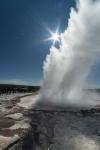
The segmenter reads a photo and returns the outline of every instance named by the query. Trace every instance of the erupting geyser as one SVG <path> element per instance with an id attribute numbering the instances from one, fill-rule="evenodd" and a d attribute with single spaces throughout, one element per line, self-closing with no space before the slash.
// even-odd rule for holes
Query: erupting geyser
<path id="1" fill-rule="evenodd" d="M 95 60 L 97 56 L 100 52 L 100 1 L 98 0 L 81 0 L 77 1 L 77 6 L 76 11 L 73 7 L 71 10 L 70 17 L 67 29 L 60 35 L 61 45 L 60 43 L 60 47 L 59 51 L 54 45 L 50 48 L 50 53 L 46 58 L 43 69 L 44 71 L 44 77 L 43 84 L 41 90 L 41 96 L 43 100 L 48 100 L 59 103 L 67 104 L 86 105 L 95 103 L 93 95 L 88 95 L 85 89 L 86 85 L 86 78 L 89 72 L 91 67 L 94 63 Z"/>

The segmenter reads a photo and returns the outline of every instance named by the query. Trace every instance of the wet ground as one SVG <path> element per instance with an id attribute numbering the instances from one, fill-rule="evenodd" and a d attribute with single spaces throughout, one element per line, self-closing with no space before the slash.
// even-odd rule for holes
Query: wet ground
<path id="1" fill-rule="evenodd" d="M 67 150 L 65 149 L 72 150 L 100 150 L 100 114 L 99 110 L 95 110 L 93 109 L 89 111 L 84 110 L 84 111 L 75 112 L 69 111 L 42 111 L 33 111 L 29 114 L 32 119 L 31 125 L 33 130 L 34 142 L 34 149 L 39 150 L 37 149 L 44 150 L 49 150 L 47 149 L 54 150 Z"/>

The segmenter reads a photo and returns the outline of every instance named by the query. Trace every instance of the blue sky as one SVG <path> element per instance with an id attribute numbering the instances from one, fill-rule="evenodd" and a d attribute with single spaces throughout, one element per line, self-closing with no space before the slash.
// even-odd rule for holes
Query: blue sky
<path id="1" fill-rule="evenodd" d="M 50 36 L 46 28 L 46 26 L 50 28 L 51 30 L 55 32 L 58 25 L 60 25 L 60 32 L 63 32 L 67 26 L 67 24 L 69 16 L 70 9 L 72 6 L 75 7 L 75 0 L 8 0 L 1 0 L 0 3 L 0 58 L 0 82 L 3 83 L 7 83 L 29 84 L 34 85 L 39 84 L 43 77 L 42 76 L 42 71 L 43 61 L 48 53 L 49 53 L 49 49 L 52 43 L 50 42 L 45 42 L 44 40 Z M 99 60 L 95 66 L 93 67 L 91 72 L 88 78 L 89 83 L 95 85 L 100 85 L 100 63 Z"/>

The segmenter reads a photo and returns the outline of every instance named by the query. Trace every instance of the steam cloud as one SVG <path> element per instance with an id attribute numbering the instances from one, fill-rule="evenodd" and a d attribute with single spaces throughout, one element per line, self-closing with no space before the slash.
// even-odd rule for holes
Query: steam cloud
<path id="1" fill-rule="evenodd" d="M 43 84 L 41 89 L 41 93 L 42 99 L 47 100 L 49 100 L 58 103 L 80 105 L 85 105 L 94 104 L 94 96 L 92 95 L 87 94 L 87 90 L 84 90 L 87 85 L 86 84 L 86 78 L 89 73 L 91 66 L 93 65 L 96 58 L 100 52 L 100 2 L 99 0 L 95 1 L 91 0 L 80 0 L 78 1 L 77 2 L 77 9 L 72 8 L 71 11 L 67 29 L 61 35 L 61 42 L 60 49 L 55 48 L 57 47 L 52 46 L 50 49 L 50 53 L 46 58 L 43 69 L 44 71 L 44 77 Z"/>

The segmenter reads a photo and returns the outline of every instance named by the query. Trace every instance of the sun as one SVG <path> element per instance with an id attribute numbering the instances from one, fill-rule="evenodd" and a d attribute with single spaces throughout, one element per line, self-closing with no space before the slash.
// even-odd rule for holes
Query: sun
<path id="1" fill-rule="evenodd" d="M 51 38 L 49 39 L 53 40 L 54 44 L 56 41 L 60 41 L 59 40 L 60 35 L 56 32 L 57 33 L 52 33 Z"/>
<path id="2" fill-rule="evenodd" d="M 50 34 L 50 36 L 47 40 L 46 38 L 47 42 L 49 40 L 53 41 L 53 45 L 55 45 L 56 42 L 60 42 L 60 36 L 58 30 L 55 31 L 57 32 L 54 32 L 49 29 L 48 30 Z"/>

